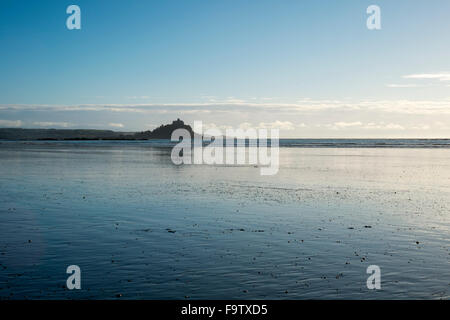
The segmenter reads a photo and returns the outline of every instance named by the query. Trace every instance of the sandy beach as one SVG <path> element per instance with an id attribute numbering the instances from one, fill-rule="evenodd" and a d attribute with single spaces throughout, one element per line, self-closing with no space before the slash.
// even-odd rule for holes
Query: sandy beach
<path id="1" fill-rule="evenodd" d="M 417 298 L 446 299 L 450 298 L 450 215 L 450 148 L 280 148 L 280 172 L 274 176 L 261 176 L 254 166 L 210 166 L 206 165 L 174 166 L 170 160 L 170 149 L 143 142 L 18 143 L 3 143 L 0 148 L 0 299 L 34 298 L 161 299 L 295 299 L 306 298 L 329 299 L 413 299 Z M 83 279 L 82 290 L 69 291 L 65 286 L 67 265 L 80 265 Z M 368 290 L 366 268 L 370 265 L 379 265 L 382 273 L 382 290 Z"/>

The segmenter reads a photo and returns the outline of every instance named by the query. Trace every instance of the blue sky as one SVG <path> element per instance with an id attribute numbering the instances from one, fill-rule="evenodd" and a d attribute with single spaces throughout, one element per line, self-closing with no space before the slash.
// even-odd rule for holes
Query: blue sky
<path id="1" fill-rule="evenodd" d="M 144 130 L 179 117 L 190 123 L 201 119 L 207 126 L 228 127 L 278 127 L 283 137 L 450 137 L 450 2 L 446 0 L 423 1 L 407 0 L 386 1 L 344 0 L 340 1 L 308 0 L 265 0 L 105 1 L 101 0 L 45 1 L 1 0 L 0 5 L 0 126 L 87 128 L 106 128 L 125 131 Z M 366 26 L 366 8 L 373 3 L 381 7 L 382 30 L 368 30 Z M 67 30 L 66 25 L 66 7 L 76 3 L 81 9 L 82 30 Z"/>

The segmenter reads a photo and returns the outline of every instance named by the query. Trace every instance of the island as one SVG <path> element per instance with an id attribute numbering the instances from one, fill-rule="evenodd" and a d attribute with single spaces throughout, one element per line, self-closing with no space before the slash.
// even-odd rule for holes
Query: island
<path id="1" fill-rule="evenodd" d="M 164 139 L 171 139 L 172 132 L 177 129 L 185 129 L 189 131 L 192 137 L 194 134 L 191 126 L 187 125 L 179 118 L 170 124 L 162 125 L 153 130 L 150 130 L 138 132 L 120 132 L 109 130 L 77 129 L 35 129 L 13 128 L 0 128 L 0 140 L 52 140 L 137 140 Z"/>

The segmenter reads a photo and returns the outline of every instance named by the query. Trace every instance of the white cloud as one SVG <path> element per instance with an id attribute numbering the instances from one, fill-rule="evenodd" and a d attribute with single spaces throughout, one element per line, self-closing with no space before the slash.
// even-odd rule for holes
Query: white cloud
<path id="1" fill-rule="evenodd" d="M 401 78 L 412 80 L 436 80 L 440 82 L 446 81 L 450 81 L 450 72 L 441 72 L 439 73 L 429 73 L 415 74 L 405 75 Z M 390 84 L 386 85 L 387 87 L 392 88 L 414 88 L 437 87 L 441 87 L 438 83 L 434 82 L 434 83 L 423 84 L 423 83 L 394 84 Z"/>
<path id="2" fill-rule="evenodd" d="M 377 111 L 381 113 L 413 114 L 420 115 L 428 115 L 432 114 L 441 115 L 450 115 L 450 97 L 449 99 L 431 100 L 315 100 L 309 99 L 299 100 L 293 103 L 279 102 L 274 101 L 268 102 L 230 102 L 182 103 L 148 104 L 121 105 L 117 104 L 105 105 L 94 104 L 84 105 L 70 105 L 66 106 L 56 105 L 0 105 L 0 111 L 40 111 L 55 112 L 74 111 L 91 112 L 95 111 L 146 114 L 175 114 L 179 115 L 216 114 L 253 114 L 257 112 L 268 112 L 289 115 L 317 114 L 335 111 L 345 112 L 350 111 L 354 112 L 359 111 Z"/>
<path id="3" fill-rule="evenodd" d="M 408 79 L 430 79 L 442 81 L 450 81 L 450 72 L 441 72 L 439 73 L 433 73 L 415 74 L 407 75 L 403 76 L 403 78 Z"/>
<path id="4" fill-rule="evenodd" d="M 354 127 L 358 127 L 362 126 L 362 123 L 358 121 L 359 122 L 335 122 L 332 127 L 336 129 L 349 128 Z"/>
<path id="5" fill-rule="evenodd" d="M 216 129 L 223 130 L 221 131 L 228 129 L 233 129 L 233 127 L 232 126 L 224 125 L 217 125 L 214 123 L 202 123 L 203 129 L 203 130 Z"/>
<path id="6" fill-rule="evenodd" d="M 450 123 L 448 124 L 445 123 L 441 121 L 438 121 L 434 122 L 434 127 L 435 127 L 440 130 L 450 130 Z"/>
<path id="7" fill-rule="evenodd" d="M 382 122 L 376 123 L 372 122 L 368 123 L 364 123 L 360 121 L 353 122 L 336 122 L 332 124 L 318 125 L 318 127 L 325 127 L 334 130 L 358 129 L 373 130 L 405 130 L 405 127 L 399 124 L 393 123 L 388 123 Z"/>
<path id="8" fill-rule="evenodd" d="M 241 123 L 239 126 L 240 129 L 247 130 L 247 129 L 254 128 L 251 123 L 247 122 L 243 122 L 245 123 Z"/>
<path id="9" fill-rule="evenodd" d="M 273 122 L 263 122 L 259 123 L 258 128 L 270 129 L 289 130 L 293 130 L 296 128 L 295 127 L 292 122 L 288 121 L 281 121 L 277 120 Z"/>
<path id="10" fill-rule="evenodd" d="M 415 125 L 411 127 L 411 129 L 418 130 L 429 130 L 432 128 L 428 125 Z"/>
<path id="11" fill-rule="evenodd" d="M 233 97 L 230 97 L 224 101 L 227 103 L 235 104 L 239 104 L 246 103 L 246 101 L 242 99 L 238 99 Z"/>
<path id="12" fill-rule="evenodd" d="M 108 126 L 120 128 L 123 128 L 124 126 L 123 124 L 119 123 L 109 123 Z"/>
<path id="13" fill-rule="evenodd" d="M 0 118 L 0 126 L 3 127 L 18 127 L 22 126 L 22 121 L 20 120 L 1 120 Z"/>
<path id="14" fill-rule="evenodd" d="M 67 122 L 33 122 L 34 125 L 42 127 L 68 127 L 73 125 Z"/>
<path id="15" fill-rule="evenodd" d="M 405 130 L 405 127 L 399 124 L 391 123 L 387 123 L 382 122 L 378 123 L 369 123 L 363 126 L 363 129 L 376 130 Z"/>
<path id="16" fill-rule="evenodd" d="M 263 129 L 269 129 L 290 130 L 294 130 L 295 126 L 292 122 L 277 120 L 273 122 L 261 122 L 257 125 L 253 125 L 252 123 L 248 122 L 244 122 L 238 125 L 238 129 L 246 130 L 251 129 L 256 129 L 254 130 Z M 220 130 L 224 132 L 228 129 L 235 129 L 237 128 L 230 125 L 218 125 L 214 123 L 203 123 L 202 125 L 204 130 L 212 129 L 216 129 Z"/>
<path id="17" fill-rule="evenodd" d="M 129 99 L 136 100 L 139 99 L 148 99 L 151 97 L 147 96 L 128 96 L 124 98 Z"/>
<path id="18" fill-rule="evenodd" d="M 417 84 L 388 84 L 387 87 L 392 88 L 413 88 L 424 87 L 426 86 L 422 86 Z"/>

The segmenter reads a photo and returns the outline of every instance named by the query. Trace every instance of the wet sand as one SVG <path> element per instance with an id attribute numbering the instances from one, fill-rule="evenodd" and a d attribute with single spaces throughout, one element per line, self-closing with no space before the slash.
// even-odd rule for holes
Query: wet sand
<path id="1" fill-rule="evenodd" d="M 61 299 L 84 298 L 111 299 L 238 299 L 303 299 L 307 298 L 328 299 L 449 299 L 450 292 L 450 149 L 392 148 L 280 148 L 280 172 L 275 176 L 260 176 L 259 167 L 175 166 L 170 162 L 170 150 L 141 143 L 93 144 L 81 143 L 1 144 L 0 152 L 0 298 Z M 82 274 L 82 290 L 68 290 L 65 286 L 67 265 L 79 264 Z M 366 267 L 378 264 L 382 274 L 382 290 L 373 291 L 366 288 Z"/>

